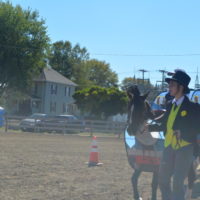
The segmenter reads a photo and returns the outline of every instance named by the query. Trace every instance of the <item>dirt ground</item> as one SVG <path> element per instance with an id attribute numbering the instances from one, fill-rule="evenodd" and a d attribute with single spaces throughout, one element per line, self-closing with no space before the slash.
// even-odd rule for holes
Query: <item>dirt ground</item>
<path id="1" fill-rule="evenodd" d="M 129 200 L 133 199 L 132 194 L 132 189 L 130 180 L 133 171 L 127 161 L 123 140 L 116 137 L 98 137 L 97 139 L 100 155 L 100 161 L 104 163 L 102 167 L 94 167 L 88 168 L 85 162 L 89 161 L 89 156 L 91 141 L 91 137 L 72 135 L 40 134 L 32 133 L 5 133 L 1 132 L 0 137 L 0 200 Z M 151 174 L 145 172 L 141 177 L 139 183 L 139 188 L 144 200 L 150 199 L 150 192 Z M 195 184 L 194 199 L 200 199 L 200 180 Z M 158 191 L 158 200 L 160 199 L 160 194 Z"/>

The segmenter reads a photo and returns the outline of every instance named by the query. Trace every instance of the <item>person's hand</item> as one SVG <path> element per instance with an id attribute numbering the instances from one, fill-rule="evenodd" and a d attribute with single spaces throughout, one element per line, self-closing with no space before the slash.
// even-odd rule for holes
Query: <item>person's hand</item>
<path id="1" fill-rule="evenodd" d="M 179 130 L 174 130 L 174 134 L 176 135 L 177 139 L 181 139 L 181 131 Z"/>

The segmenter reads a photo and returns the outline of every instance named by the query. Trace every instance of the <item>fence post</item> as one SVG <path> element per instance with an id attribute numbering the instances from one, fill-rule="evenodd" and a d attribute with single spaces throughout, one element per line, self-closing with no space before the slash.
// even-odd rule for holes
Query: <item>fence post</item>
<path id="1" fill-rule="evenodd" d="M 62 127 L 63 129 L 62 130 L 63 134 L 67 134 L 67 124 Z"/>
<path id="2" fill-rule="evenodd" d="M 122 126 L 121 122 L 114 122 L 116 123 L 115 127 L 116 127 L 115 131 L 116 130 L 115 134 L 117 135 L 118 139 L 120 139 L 122 132 Z"/>
<path id="3" fill-rule="evenodd" d="M 36 117 L 34 120 L 34 132 L 38 131 L 37 130 L 36 123 Z"/>
<path id="4" fill-rule="evenodd" d="M 8 128 L 8 118 L 6 113 L 5 115 L 5 132 L 7 132 Z"/>
<path id="5" fill-rule="evenodd" d="M 91 120 L 90 123 L 90 137 L 94 137 L 93 136 L 92 123 L 92 122 Z"/>
<path id="6" fill-rule="evenodd" d="M 118 128 L 119 132 L 118 133 L 118 139 L 120 139 L 121 133 L 121 124 L 118 122 L 119 127 Z"/>

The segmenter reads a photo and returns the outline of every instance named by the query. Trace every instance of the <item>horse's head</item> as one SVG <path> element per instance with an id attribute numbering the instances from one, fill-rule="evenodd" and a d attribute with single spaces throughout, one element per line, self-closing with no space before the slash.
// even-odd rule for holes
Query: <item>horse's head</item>
<path id="1" fill-rule="evenodd" d="M 147 119 L 153 118 L 153 114 L 151 110 L 150 106 L 146 100 L 147 96 L 148 96 L 149 92 L 143 95 L 140 95 L 140 92 L 137 86 L 135 84 L 134 86 L 130 86 L 127 90 L 127 94 L 129 98 L 128 113 L 128 127 L 127 132 L 128 130 L 129 135 L 135 135 L 140 132 L 144 129 L 144 125 Z"/>

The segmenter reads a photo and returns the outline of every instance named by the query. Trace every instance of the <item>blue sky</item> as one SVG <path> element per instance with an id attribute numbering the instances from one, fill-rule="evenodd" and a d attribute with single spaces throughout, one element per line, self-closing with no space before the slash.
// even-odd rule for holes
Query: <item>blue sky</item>
<path id="1" fill-rule="evenodd" d="M 60 40 L 68 40 L 74 44 L 78 43 L 83 47 L 87 48 L 91 58 L 96 58 L 110 63 L 111 69 L 117 73 L 120 81 L 125 77 L 130 77 L 135 73 L 136 77 L 142 78 L 141 73 L 137 70 L 142 69 L 150 70 L 145 75 L 146 78 L 150 77 L 153 84 L 157 80 L 161 80 L 161 75 L 158 71 L 159 69 L 172 70 L 178 68 L 185 69 L 192 78 L 190 86 L 193 87 L 198 66 L 200 72 L 200 55 L 194 56 L 165 56 L 169 55 L 200 54 L 200 0 L 192 0 L 188 1 L 184 0 L 118 0 L 29 0 L 10 0 L 14 5 L 19 4 L 24 8 L 30 7 L 33 10 L 38 10 L 40 14 L 46 21 L 48 28 L 48 34 L 53 42 Z M 155 55 L 153 56 L 143 56 L 145 55 Z M 164 56 L 154 56 L 156 55 L 166 55 Z"/>

